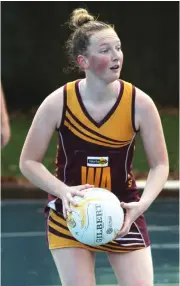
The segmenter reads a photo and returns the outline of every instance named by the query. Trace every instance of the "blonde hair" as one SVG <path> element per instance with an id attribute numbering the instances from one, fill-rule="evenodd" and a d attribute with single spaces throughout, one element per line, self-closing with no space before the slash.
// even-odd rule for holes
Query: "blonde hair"
<path id="1" fill-rule="evenodd" d="M 70 36 L 66 43 L 66 47 L 69 59 L 70 64 L 72 68 L 70 69 L 74 69 L 75 67 L 79 67 L 76 60 L 78 55 L 80 54 L 85 55 L 87 54 L 87 48 L 90 43 L 89 40 L 90 36 L 94 33 L 105 29 L 114 29 L 114 27 L 104 22 L 99 21 L 85 9 L 81 8 L 78 8 L 73 11 L 70 18 L 69 25 L 73 32 Z"/>
<path id="2" fill-rule="evenodd" d="M 86 23 L 91 22 L 89 21 L 93 21 L 95 20 L 94 16 L 90 15 L 86 9 L 85 9 L 80 8 L 76 9 L 72 12 L 70 21 L 70 25 L 76 28 L 77 29 L 79 28 Z"/>

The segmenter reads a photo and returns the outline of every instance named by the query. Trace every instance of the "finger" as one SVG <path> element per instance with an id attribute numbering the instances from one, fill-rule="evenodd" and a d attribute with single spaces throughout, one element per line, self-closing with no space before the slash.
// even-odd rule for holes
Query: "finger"
<path id="1" fill-rule="evenodd" d="M 131 225 L 132 225 L 127 217 L 126 215 L 124 223 L 121 229 L 122 230 L 120 230 L 118 235 L 121 237 L 122 237 L 128 234 L 130 230 Z"/>
<path id="2" fill-rule="evenodd" d="M 122 208 L 126 209 L 130 209 L 131 208 L 131 204 L 129 203 L 121 202 L 120 204 Z"/>
<path id="3" fill-rule="evenodd" d="M 124 230 L 124 231 L 119 233 L 118 236 L 119 237 L 123 237 L 127 235 L 128 234 L 128 230 Z"/>
<path id="4" fill-rule="evenodd" d="M 68 210 L 67 212 L 64 206 L 63 208 L 63 215 L 65 219 L 67 219 L 69 214 Z"/>
<path id="5" fill-rule="evenodd" d="M 82 191 L 77 190 L 73 190 L 73 196 L 77 196 L 84 197 L 84 192 Z"/>
<path id="6" fill-rule="evenodd" d="M 118 237 L 122 237 L 128 234 L 130 228 L 131 227 L 127 226 L 124 225 L 118 234 Z"/>
<path id="7" fill-rule="evenodd" d="M 65 209 L 66 215 L 67 213 L 68 212 L 72 212 L 71 207 L 70 209 L 69 201 L 65 199 L 64 198 L 63 204 Z"/>
<path id="8" fill-rule="evenodd" d="M 128 227 L 127 226 L 123 226 L 120 230 L 118 234 L 119 235 L 120 235 L 127 231 Z"/>
<path id="9" fill-rule="evenodd" d="M 63 203 L 63 215 L 66 220 L 67 218 L 67 214 Z"/>
<path id="10" fill-rule="evenodd" d="M 127 214 L 124 219 L 124 222 L 119 232 L 119 233 L 123 233 L 127 231 L 127 229 L 129 229 L 130 224 L 129 217 L 128 219 Z"/>
<path id="11" fill-rule="evenodd" d="M 89 189 L 93 187 L 94 187 L 94 185 L 84 184 L 86 185 L 82 185 L 75 187 L 79 189 L 77 190 L 75 190 L 75 195 L 77 195 L 81 197 L 84 197 L 85 194 L 88 190 Z"/>
<path id="12" fill-rule="evenodd" d="M 67 196 L 66 194 L 68 201 L 69 199 L 69 202 L 76 206 L 77 204 L 76 200 L 72 197 L 71 193 L 67 193 Z M 74 193 L 73 194 L 74 196 Z"/>
<path id="13" fill-rule="evenodd" d="M 79 191 L 81 191 L 89 188 L 93 188 L 94 186 L 95 185 L 85 184 L 84 185 L 80 185 L 75 188 L 78 188 Z"/>

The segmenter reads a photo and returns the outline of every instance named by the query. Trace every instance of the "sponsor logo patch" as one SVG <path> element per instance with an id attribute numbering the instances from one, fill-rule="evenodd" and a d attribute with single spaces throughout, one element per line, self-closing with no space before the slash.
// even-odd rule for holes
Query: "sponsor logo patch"
<path id="1" fill-rule="evenodd" d="M 92 167 L 104 167 L 108 166 L 109 158 L 110 157 L 87 157 L 87 166 Z"/>

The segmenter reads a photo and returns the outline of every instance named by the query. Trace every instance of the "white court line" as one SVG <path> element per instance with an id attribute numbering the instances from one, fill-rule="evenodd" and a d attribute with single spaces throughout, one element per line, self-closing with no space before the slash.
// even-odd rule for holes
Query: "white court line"
<path id="1" fill-rule="evenodd" d="M 0 237 L 3 238 L 16 238 L 20 237 L 18 238 L 34 237 L 41 237 L 45 235 L 45 232 L 41 231 L 37 232 L 39 231 L 35 232 L 37 231 L 33 232 L 13 232 L 1 233 Z"/>
<path id="2" fill-rule="evenodd" d="M 154 232 L 158 232 L 173 231 L 179 231 L 179 227 L 178 225 L 166 226 L 150 225 L 148 227 L 148 231 Z"/>
<path id="3" fill-rule="evenodd" d="M 0 206 L 2 207 L 12 205 L 18 206 L 19 205 L 37 205 L 41 207 L 43 207 L 47 204 L 48 200 L 44 199 L 5 199 L 7 200 L 3 200 L 0 202 Z M 163 203 L 167 201 L 167 199 L 168 198 L 157 198 L 155 202 L 153 203 L 156 203 L 158 201 L 160 203 L 162 202 Z M 172 201 L 178 202 L 177 201 L 177 199 L 173 198 L 170 199 Z M 169 202 L 169 198 L 168 200 Z"/>
<path id="4" fill-rule="evenodd" d="M 0 203 L 0 205 L 4 206 L 9 205 L 42 205 L 42 206 L 46 204 L 47 204 L 48 200 L 49 199 L 4 199 L 6 200 L 2 200 Z"/>
<path id="5" fill-rule="evenodd" d="M 45 232 L 11 232 L 13 233 L 9 232 L 11 233 L 1 233 L 1 238 L 19 238 L 36 237 L 40 237 L 45 236 Z M 161 244 L 152 244 L 151 247 L 153 249 L 179 249 L 179 244 L 175 243 L 163 243 Z"/>
<path id="6" fill-rule="evenodd" d="M 14 204 L 22 204 L 26 203 L 27 205 L 30 204 L 37 204 L 39 205 L 40 203 L 45 204 L 47 203 L 47 200 L 45 199 L 21 199 L 23 200 L 18 199 L 14 199 L 8 200 L 8 199 L 4 201 L 1 201 L 0 205 L 1 204 L 2 206 Z M 176 191 L 180 189 L 180 180 L 169 180 L 165 183 L 163 190 L 167 190 L 167 189 L 172 191 Z M 142 189 L 144 188 L 146 184 L 146 180 L 137 180 L 136 183 L 138 188 Z"/>
<path id="7" fill-rule="evenodd" d="M 34 200 L 36 199 L 31 199 L 25 200 L 27 199 L 18 200 L 15 199 L 11 200 L 6 200 L 1 202 L 2 207 L 4 205 L 17 204 L 15 203 L 21 204 L 25 204 L 23 203 L 30 204 L 34 204 L 45 203 L 48 201 L 45 199 L 40 199 Z M 164 191 L 168 189 L 168 190 L 175 191 L 179 191 L 180 187 L 180 180 L 170 180 L 166 182 L 162 191 L 164 190 Z M 137 180 L 136 183 L 138 188 L 143 189 L 145 187 L 146 183 L 146 181 L 144 180 Z"/>
<path id="8" fill-rule="evenodd" d="M 177 283 L 162 283 L 164 284 L 160 283 L 156 283 L 158 284 L 154 284 L 154 286 L 179 286 L 179 284 Z M 120 286 L 117 284 L 98 284 L 95 286 Z M 27 285 L 30 286 L 60 286 L 60 284 L 58 285 Z"/>
<path id="9" fill-rule="evenodd" d="M 178 180 L 173 181 L 175 180 L 170 180 L 166 182 L 163 188 L 163 190 L 167 190 L 166 189 L 174 191 L 172 190 L 176 190 L 180 188 L 180 181 Z M 138 180 L 140 181 L 136 181 L 136 183 L 138 188 L 144 188 L 146 183 L 146 181 L 142 180 Z"/>

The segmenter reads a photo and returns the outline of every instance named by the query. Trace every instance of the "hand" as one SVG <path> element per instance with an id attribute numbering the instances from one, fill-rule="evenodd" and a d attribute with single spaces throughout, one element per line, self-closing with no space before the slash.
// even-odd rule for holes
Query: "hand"
<path id="1" fill-rule="evenodd" d="M 118 234 L 117 237 L 123 237 L 128 234 L 128 233 L 133 222 L 143 213 L 141 204 L 139 203 L 141 202 L 133 202 L 129 203 L 121 202 L 120 204 L 122 208 L 126 209 L 126 212 L 123 226 L 122 227 L 122 228 Z"/>
<path id="2" fill-rule="evenodd" d="M 61 197 L 63 205 L 63 215 L 65 219 L 67 218 L 67 214 L 72 211 L 70 207 L 70 203 L 71 203 L 76 206 L 77 204 L 74 198 L 72 197 L 77 196 L 83 197 L 84 196 L 84 192 L 88 189 L 94 187 L 94 185 L 84 184 L 86 185 L 82 185 L 70 187 L 66 188 L 66 190 Z"/>
<path id="3" fill-rule="evenodd" d="M 5 124 L 2 124 L 1 129 L 1 148 L 6 146 L 10 139 L 10 128 L 8 124 L 8 122 L 5 126 Z"/>

